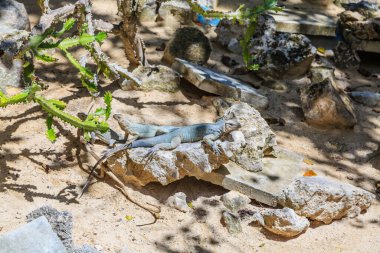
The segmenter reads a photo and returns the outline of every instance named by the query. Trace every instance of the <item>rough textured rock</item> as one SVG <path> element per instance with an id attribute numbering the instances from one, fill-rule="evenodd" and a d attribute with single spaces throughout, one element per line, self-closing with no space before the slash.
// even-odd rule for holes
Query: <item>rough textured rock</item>
<path id="1" fill-rule="evenodd" d="M 268 150 L 272 150 L 276 143 L 275 136 L 265 121 L 255 109 L 245 103 L 237 103 L 227 110 L 224 116 L 227 119 L 235 117 L 242 126 L 238 131 L 234 131 L 218 140 L 217 143 L 224 152 L 218 157 L 209 146 L 201 142 L 180 144 L 175 150 L 161 150 L 154 153 L 148 157 L 149 148 L 136 148 L 117 153 L 112 157 L 108 159 L 109 168 L 123 181 L 127 183 L 132 183 L 136 185 L 145 185 L 151 182 L 160 182 L 163 186 L 187 176 L 193 176 L 201 179 L 205 173 L 209 173 L 221 166 L 219 165 L 228 163 L 230 159 L 236 162 L 242 167 L 247 170 L 260 170 L 262 165 L 261 159 Z"/>
<path id="2" fill-rule="evenodd" d="M 24 61 L 20 60 L 13 60 L 13 56 L 17 53 L 25 40 L 27 40 L 29 34 L 26 30 L 30 29 L 29 19 L 24 5 L 12 0 L 4 0 L 0 2 L 0 50 L 4 52 L 0 58 L 0 90 L 5 90 L 5 86 L 12 86 L 17 87 L 21 86 L 22 66 Z"/>
<path id="3" fill-rule="evenodd" d="M 50 252 L 59 253 L 66 253 L 65 247 L 57 236 L 54 232 L 49 223 L 45 217 L 40 217 L 19 228 L 4 235 L 0 236 L 0 253 L 21 253 L 19 252 L 28 253 L 52 253 Z"/>
<path id="4" fill-rule="evenodd" d="M 282 209 L 266 209 L 260 212 L 258 216 L 258 222 L 266 229 L 275 234 L 287 237 L 293 237 L 298 235 L 303 232 L 309 227 L 310 223 L 307 218 L 297 215 L 294 210 L 286 207 Z"/>
<path id="5" fill-rule="evenodd" d="M 23 4 L 13 0 L 2 0 L 0 3 L 0 33 L 1 31 L 2 33 L 3 29 L 23 30 L 30 30 L 30 26 L 29 19 L 27 12 Z"/>
<path id="6" fill-rule="evenodd" d="M 380 101 L 380 94 L 369 91 L 354 91 L 349 93 L 350 97 L 355 101 L 362 104 L 367 106 L 374 107 L 378 106 Z"/>
<path id="7" fill-rule="evenodd" d="M 204 67 L 197 65 L 181 59 L 177 59 L 172 66 L 175 70 L 182 74 L 183 78 L 200 89 L 210 93 L 222 96 L 224 98 L 231 98 L 240 100 L 240 101 L 248 103 L 257 109 L 263 109 L 267 108 L 268 104 L 268 99 L 263 95 L 259 93 L 256 89 L 251 86 L 236 79 L 230 77 L 221 73 L 216 72 Z"/>
<path id="8" fill-rule="evenodd" d="M 179 74 L 170 68 L 162 65 L 156 66 L 140 66 L 135 69 L 132 73 L 135 77 L 141 81 L 141 85 L 137 84 L 132 80 L 125 80 L 121 85 L 122 90 L 141 90 L 146 91 L 157 90 L 165 92 L 175 92 L 179 90 L 180 79 Z"/>
<path id="9" fill-rule="evenodd" d="M 226 227 L 229 233 L 234 234 L 236 234 L 242 232 L 242 228 L 240 218 L 237 216 L 227 211 L 224 211 L 222 215 L 222 221 L 223 223 Z"/>
<path id="10" fill-rule="evenodd" d="M 274 18 L 268 15 L 263 15 L 259 17 L 257 27 L 250 44 L 251 52 L 255 57 L 252 63 L 260 65 L 260 70 L 256 74 L 265 79 L 273 79 L 294 78 L 303 75 L 308 71 L 313 60 L 316 54 L 316 48 L 312 45 L 310 40 L 306 36 L 299 34 L 295 34 L 276 32 L 275 30 L 276 26 Z"/>
<path id="11" fill-rule="evenodd" d="M 186 194 L 182 192 L 177 192 L 179 193 L 175 193 L 172 197 L 171 195 L 167 200 L 167 204 L 171 207 L 175 208 L 183 212 L 187 212 L 191 210 L 186 201 Z"/>
<path id="12" fill-rule="evenodd" d="M 159 15 L 160 19 L 164 21 L 165 26 L 173 28 L 177 28 L 181 26 L 182 25 L 188 25 L 192 24 L 192 21 L 193 13 L 188 3 L 184 0 L 171 0 L 162 3 L 160 8 L 159 11 Z"/>
<path id="13" fill-rule="evenodd" d="M 138 18 L 141 23 L 148 22 L 155 22 L 157 14 L 156 13 L 156 1 L 154 0 L 149 0 L 145 1 L 138 1 L 139 3 L 141 2 L 145 2 L 142 4 L 140 4 L 141 11 L 139 15 L 138 14 Z"/>
<path id="14" fill-rule="evenodd" d="M 226 207 L 231 211 L 235 213 L 240 210 L 245 208 L 250 202 L 251 200 L 247 196 L 240 193 L 234 191 L 230 191 L 222 196 L 221 199 L 221 200 L 225 206 Z"/>
<path id="15" fill-rule="evenodd" d="M 225 19 L 224 19 L 220 21 L 220 22 L 215 30 L 215 31 L 217 35 L 217 41 L 222 45 L 226 47 L 231 51 L 238 54 L 241 54 L 242 50 L 242 49 L 239 42 L 243 37 L 243 35 L 247 26 L 246 25 L 242 25 L 240 24 L 236 21 Z"/>
<path id="16" fill-rule="evenodd" d="M 206 63 L 210 56 L 212 49 L 211 44 L 209 40 L 199 29 L 192 27 L 185 27 L 177 30 L 173 36 L 173 37 L 168 43 L 165 49 L 163 57 L 163 61 L 171 65 L 175 60 L 175 58 L 183 59 L 201 65 Z"/>
<path id="17" fill-rule="evenodd" d="M 264 154 L 269 155 L 277 145 L 275 135 L 270 128 L 266 121 L 261 116 L 259 112 L 246 103 L 238 103 L 233 105 L 229 109 L 225 111 L 224 118 L 231 118 L 235 117 L 242 126 L 239 131 L 235 131 L 230 134 L 231 138 L 231 141 L 222 141 L 221 146 L 225 151 L 230 160 L 236 163 L 246 170 L 256 172 L 262 170 L 263 166 L 262 161 Z"/>
<path id="18" fill-rule="evenodd" d="M 73 226 L 72 216 L 71 213 L 65 211 L 61 212 L 49 206 L 43 206 L 26 215 L 27 221 L 29 222 L 41 216 L 45 216 L 54 231 L 58 236 L 67 250 L 70 252 L 73 248 L 72 230 Z"/>
<path id="19" fill-rule="evenodd" d="M 308 218 L 314 220 L 320 221 L 328 224 L 337 219 L 347 216 L 351 218 L 358 216 L 360 213 L 368 208 L 375 197 L 372 193 L 366 191 L 348 184 L 325 178 L 318 176 L 313 177 L 299 177 L 278 195 L 278 201 L 280 205 L 294 209 L 297 214 Z"/>
<path id="20" fill-rule="evenodd" d="M 91 246 L 89 245 L 84 245 L 82 246 L 77 248 L 72 252 L 75 253 L 102 253 Z"/>
<path id="21" fill-rule="evenodd" d="M 349 98 L 345 92 L 338 88 L 335 78 L 333 70 L 331 69 L 320 67 L 322 68 L 315 68 L 311 69 L 311 84 L 303 87 L 301 90 L 301 104 L 306 120 L 310 124 L 330 128 L 352 128 L 357 122 L 356 116 Z"/>

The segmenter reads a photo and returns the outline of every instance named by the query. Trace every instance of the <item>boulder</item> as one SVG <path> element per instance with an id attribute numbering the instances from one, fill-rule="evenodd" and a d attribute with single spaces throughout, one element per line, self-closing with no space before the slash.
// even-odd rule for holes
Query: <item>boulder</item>
<path id="1" fill-rule="evenodd" d="M 140 66 L 132 71 L 132 75 L 136 77 L 142 83 L 138 84 L 132 80 L 124 80 L 120 87 L 124 90 L 139 90 L 146 91 L 157 90 L 165 92 L 175 92 L 179 90 L 180 79 L 179 74 L 170 68 L 162 65 L 155 66 Z"/>
<path id="2" fill-rule="evenodd" d="M 162 60 L 168 64 L 172 64 L 175 60 L 175 58 L 179 58 L 193 63 L 202 65 L 206 63 L 210 56 L 212 49 L 211 44 L 208 38 L 199 29 L 192 27 L 185 27 L 177 30 L 173 36 L 173 37 L 168 43 L 165 49 L 164 54 Z"/>
<path id="3" fill-rule="evenodd" d="M 108 165 L 112 172 L 126 183 L 132 183 L 139 186 L 147 184 L 151 182 L 158 182 L 165 185 L 182 178 L 186 176 L 193 176 L 201 179 L 205 173 L 209 173 L 224 164 L 228 163 L 230 159 L 239 163 L 244 169 L 248 170 L 259 169 L 262 164 L 261 160 L 267 150 L 273 148 L 276 144 L 275 136 L 265 121 L 255 109 L 245 103 L 239 103 L 234 105 L 225 112 L 224 119 L 230 119 L 235 116 L 242 126 L 239 130 L 230 133 L 216 141 L 222 151 L 220 155 L 216 155 L 209 146 L 201 142 L 189 143 L 183 143 L 173 150 L 160 150 L 149 155 L 149 148 L 135 148 L 120 152 L 108 159 Z"/>
<path id="4" fill-rule="evenodd" d="M 5 30 L 30 30 L 30 27 L 29 18 L 26 10 L 24 4 L 18 2 L 13 0 L 2 0 L 0 3 L 0 32 L 3 32 Z"/>
<path id="5" fill-rule="evenodd" d="M 253 37 L 250 43 L 250 52 L 254 55 L 253 59 L 249 64 L 259 64 L 259 70 L 255 73 L 265 79 L 274 79 L 295 78 L 301 76 L 307 72 L 316 55 L 316 48 L 312 45 L 310 40 L 305 36 L 301 34 L 295 34 L 276 32 L 276 24 L 274 18 L 269 15 L 261 15 L 258 20 L 258 23 Z"/>
<path id="6" fill-rule="evenodd" d="M 356 116 L 349 98 L 346 93 L 337 86 L 333 70 L 328 68 L 321 67 L 311 69 L 311 84 L 305 86 L 301 88 L 301 104 L 306 120 L 309 124 L 327 128 L 352 128 L 357 122 Z"/>
<path id="7" fill-rule="evenodd" d="M 183 25 L 188 25 L 192 24 L 192 21 L 193 13 L 187 1 L 183 0 L 170 0 L 162 3 L 158 13 L 161 21 L 163 19 L 165 26 L 175 29 L 178 28 Z"/>
<path id="8" fill-rule="evenodd" d="M 286 207 L 282 209 L 264 209 L 257 215 L 258 217 L 257 221 L 266 229 L 271 232 L 278 235 L 286 237 L 292 237 L 296 236 L 305 231 L 306 231 L 310 224 L 309 220 L 296 214 L 296 212 L 292 209 Z"/>
<path id="9" fill-rule="evenodd" d="M 186 194 L 182 192 L 178 192 L 168 198 L 167 201 L 168 206 L 175 208 L 180 211 L 185 212 L 185 213 L 191 210 L 186 201 Z"/>
<path id="10" fill-rule="evenodd" d="M 357 216 L 368 208 L 375 197 L 373 194 L 364 190 L 345 183 L 340 182 L 330 179 L 318 176 L 312 177 L 300 177 L 295 180 L 285 189 L 278 195 L 278 201 L 280 205 L 294 209 L 297 214 L 308 218 L 312 220 L 316 220 L 328 224 L 335 220 L 340 219 L 346 216 L 352 218 Z"/>
<path id="11" fill-rule="evenodd" d="M 239 217 L 227 211 L 224 211 L 222 215 L 222 222 L 226 227 L 228 231 L 230 234 L 234 234 L 241 233 L 242 231 L 242 227 L 241 222 Z"/>
<path id="12" fill-rule="evenodd" d="M 214 94 L 219 95 L 225 98 L 231 98 L 240 100 L 240 101 L 248 103 L 257 109 L 263 109 L 267 108 L 268 104 L 268 98 L 261 94 L 253 87 L 245 83 L 221 73 L 216 72 L 209 69 L 192 63 L 181 59 L 176 59 L 172 67 L 182 75 L 184 79 L 185 79 L 198 88 L 207 92 Z"/>
<path id="13" fill-rule="evenodd" d="M 19 228 L 4 235 L 0 236 L 0 253 L 36 253 L 34 252 L 43 253 L 48 253 L 52 252 L 59 253 L 65 253 L 67 252 L 64 246 L 58 237 L 54 232 L 47 219 L 43 216 L 42 216 Z"/>
<path id="14" fill-rule="evenodd" d="M 231 191 L 225 194 L 221 197 L 221 201 L 223 202 L 224 206 L 234 213 L 235 213 L 240 210 L 245 208 L 250 202 L 251 200 L 247 196 L 240 193 L 233 191 Z"/>

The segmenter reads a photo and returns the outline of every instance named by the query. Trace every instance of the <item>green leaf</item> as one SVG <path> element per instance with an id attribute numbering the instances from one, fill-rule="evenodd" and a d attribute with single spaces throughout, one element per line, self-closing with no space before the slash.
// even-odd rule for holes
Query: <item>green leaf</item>
<path id="1" fill-rule="evenodd" d="M 65 32 L 66 32 L 70 30 L 74 25 L 76 21 L 74 18 L 69 18 L 64 24 L 61 30 L 57 32 L 56 32 L 51 36 L 56 37 L 62 36 Z"/>
<path id="2" fill-rule="evenodd" d="M 90 132 L 86 131 L 84 133 L 84 139 L 86 142 L 90 142 L 91 140 L 91 136 Z"/>
<path id="3" fill-rule="evenodd" d="M 58 59 L 48 55 L 41 53 L 37 51 L 35 51 L 36 53 L 35 55 L 37 59 L 38 59 L 44 62 L 54 62 L 58 61 Z"/>
<path id="4" fill-rule="evenodd" d="M 104 102 L 106 105 L 105 114 L 106 120 L 108 120 L 111 114 L 111 111 L 112 107 L 111 109 L 112 96 L 111 92 L 107 91 L 105 94 L 104 98 Z"/>
<path id="5" fill-rule="evenodd" d="M 48 116 L 46 121 L 47 129 L 46 135 L 48 139 L 52 142 L 54 142 L 56 139 L 56 135 L 54 129 L 52 128 L 53 118 L 52 116 Z"/>
<path id="6" fill-rule="evenodd" d="M 107 33 L 105 32 L 101 32 L 99 33 L 95 36 L 95 40 L 98 42 L 100 42 L 104 41 L 107 37 Z"/>

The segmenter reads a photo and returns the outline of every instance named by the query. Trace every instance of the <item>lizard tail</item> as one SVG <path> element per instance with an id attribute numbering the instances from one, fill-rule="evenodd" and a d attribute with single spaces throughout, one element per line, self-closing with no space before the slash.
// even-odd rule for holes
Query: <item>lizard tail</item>
<path id="1" fill-rule="evenodd" d="M 82 188 L 78 198 L 81 198 L 84 193 L 90 184 L 92 177 L 93 174 L 97 167 L 105 160 L 111 156 L 119 151 L 129 148 L 132 146 L 132 143 L 128 143 L 121 145 L 109 150 L 109 151 L 104 154 L 96 163 L 92 168 L 86 182 Z"/>

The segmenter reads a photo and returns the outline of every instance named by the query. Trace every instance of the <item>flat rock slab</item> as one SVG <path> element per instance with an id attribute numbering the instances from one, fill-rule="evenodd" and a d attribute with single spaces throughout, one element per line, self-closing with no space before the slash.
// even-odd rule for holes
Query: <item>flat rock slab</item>
<path id="1" fill-rule="evenodd" d="M 66 250 L 62 243 L 56 234 L 55 234 L 46 218 L 42 216 L 19 228 L 4 235 L 0 236 L 0 253 L 62 253 L 66 253 Z"/>
<path id="2" fill-rule="evenodd" d="M 201 179 L 221 186 L 227 189 L 239 192 L 259 202 L 275 207 L 277 206 L 277 196 L 298 176 L 302 176 L 301 166 L 303 162 L 303 157 L 296 153 L 282 149 L 279 149 L 277 158 L 269 157 L 264 157 L 263 162 L 264 166 L 262 171 L 255 173 L 247 171 L 232 162 L 224 165 L 220 168 L 208 174 L 205 174 Z"/>
<path id="3" fill-rule="evenodd" d="M 259 93 L 256 89 L 251 86 L 236 79 L 230 77 L 226 75 L 219 73 L 198 65 L 194 64 L 184 60 L 176 58 L 175 62 L 174 62 L 172 67 L 181 74 L 182 74 L 185 79 L 200 89 L 210 93 L 222 96 L 222 97 L 238 99 L 251 105 L 256 109 L 265 109 L 268 105 L 268 99 L 263 95 Z"/>

